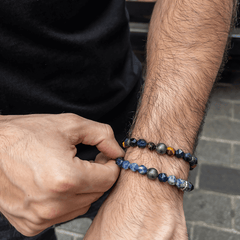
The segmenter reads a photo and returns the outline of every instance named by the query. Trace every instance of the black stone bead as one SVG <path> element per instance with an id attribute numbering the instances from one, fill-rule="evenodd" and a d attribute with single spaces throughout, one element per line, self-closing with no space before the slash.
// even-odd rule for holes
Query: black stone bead
<path id="1" fill-rule="evenodd" d="M 156 149 L 156 145 L 154 143 L 150 142 L 147 144 L 148 149 L 152 151 Z"/>
<path id="2" fill-rule="evenodd" d="M 192 184 L 190 191 L 193 191 L 194 189 L 194 185 Z"/>
<path id="3" fill-rule="evenodd" d="M 147 177 L 152 180 L 156 179 L 158 176 L 158 172 L 155 168 L 151 168 L 147 170 Z"/>
<path id="4" fill-rule="evenodd" d="M 130 141 L 130 146 L 132 147 L 136 147 L 137 145 L 137 140 L 135 138 L 131 138 Z"/>

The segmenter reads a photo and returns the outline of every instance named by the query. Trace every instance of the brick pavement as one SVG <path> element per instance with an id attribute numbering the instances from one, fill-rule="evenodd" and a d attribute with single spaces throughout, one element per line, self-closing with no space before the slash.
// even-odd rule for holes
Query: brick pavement
<path id="1" fill-rule="evenodd" d="M 234 84 L 219 84 L 216 88 L 213 94 L 210 108 L 208 112 L 196 152 L 199 161 L 199 165 L 195 170 L 190 172 L 190 179 L 195 185 L 195 191 L 184 195 L 184 208 L 186 217 L 189 236 L 191 240 L 240 240 L 240 78 L 231 82 Z M 91 222 L 88 218 L 82 220 L 78 220 L 62 225 L 56 229 L 58 240 L 78 240 L 83 239 L 85 233 Z"/>

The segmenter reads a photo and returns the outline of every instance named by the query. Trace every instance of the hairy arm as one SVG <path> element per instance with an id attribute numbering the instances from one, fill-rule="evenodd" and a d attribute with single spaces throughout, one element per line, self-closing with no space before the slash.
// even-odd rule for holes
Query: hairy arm
<path id="1" fill-rule="evenodd" d="M 185 152 L 193 153 L 204 116 L 207 102 L 221 64 L 230 28 L 234 6 L 233 0 L 159 0 L 155 6 L 150 25 L 147 46 L 147 72 L 144 90 L 142 96 L 131 133 L 131 137 L 140 138 L 157 143 L 161 142 L 176 149 L 181 149 Z M 98 229 L 99 239 L 187 239 L 186 224 L 183 209 L 183 193 L 176 188 L 158 181 L 152 181 L 141 175 L 130 171 L 122 171 L 118 183 L 108 199 L 101 208 L 86 239 L 91 239 L 91 231 Z M 159 172 L 163 172 L 186 180 L 188 178 L 189 166 L 184 160 L 151 152 L 147 149 L 128 148 L 125 159 L 138 164 L 156 168 Z"/>

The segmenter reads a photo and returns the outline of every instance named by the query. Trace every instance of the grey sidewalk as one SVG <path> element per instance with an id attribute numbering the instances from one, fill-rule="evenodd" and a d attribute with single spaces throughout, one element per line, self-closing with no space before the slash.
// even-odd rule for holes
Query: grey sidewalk
<path id="1" fill-rule="evenodd" d="M 199 160 L 199 165 L 195 170 L 190 172 L 190 179 L 195 185 L 195 191 L 184 195 L 184 207 L 187 223 L 189 235 L 191 240 L 240 240 L 240 78 L 233 84 L 219 84 L 215 90 L 212 99 L 211 105 L 207 115 L 202 133 L 199 140 L 199 144 L 196 151 L 196 155 Z M 56 229 L 58 240 L 78 240 L 83 239 L 85 233 L 91 222 L 89 219 L 78 220 L 62 225 Z"/>
<path id="2" fill-rule="evenodd" d="M 195 184 L 195 191 L 190 194 L 185 194 L 184 206 L 190 238 L 194 240 L 203 240 L 207 239 L 216 240 L 240 240 L 240 78 L 232 85 L 224 84 L 220 85 L 215 89 L 210 108 L 207 115 L 205 123 L 196 152 L 200 163 L 196 171 L 191 172 L 190 178 Z"/>

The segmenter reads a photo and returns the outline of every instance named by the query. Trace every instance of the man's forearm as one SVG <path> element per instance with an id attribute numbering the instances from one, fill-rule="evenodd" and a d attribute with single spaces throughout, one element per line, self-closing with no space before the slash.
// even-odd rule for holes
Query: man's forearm
<path id="1" fill-rule="evenodd" d="M 206 105 L 220 66 L 228 37 L 234 4 L 232 0 L 217 0 L 213 1 L 205 0 L 201 1 L 195 0 L 187 0 L 183 1 L 175 0 L 170 1 L 166 0 L 159 0 L 156 4 L 152 17 L 149 32 L 147 47 L 147 70 L 146 81 L 144 91 L 132 134 L 135 138 L 144 138 L 148 141 L 161 142 L 176 149 L 182 149 L 186 152 L 192 152 L 194 148 L 195 143 L 205 112 Z M 158 165 L 162 168 L 163 162 L 155 155 L 151 162 L 154 166 Z M 180 170 L 189 167 L 182 161 L 177 161 L 181 163 Z M 176 158 L 171 161 L 164 161 L 168 165 L 176 164 Z"/>
<path id="2" fill-rule="evenodd" d="M 221 64 L 229 33 L 234 5 L 231 0 L 201 0 L 159 0 L 155 6 L 151 20 L 147 45 L 147 72 L 144 90 L 131 135 L 137 139 L 144 138 L 147 142 L 164 143 L 168 146 L 188 152 L 193 153 L 196 140 L 204 116 L 207 102 Z M 145 229 L 149 229 L 158 240 L 164 224 L 168 227 L 163 239 L 174 239 L 173 235 L 178 234 L 178 239 L 184 239 L 185 223 L 182 204 L 183 193 L 175 187 L 155 181 L 151 181 L 145 177 L 135 175 L 130 171 L 122 171 L 119 186 L 126 181 L 133 186 L 140 185 L 139 190 L 134 193 L 141 203 L 142 211 L 139 216 Z M 152 167 L 168 175 L 174 175 L 178 178 L 188 179 L 189 164 L 182 159 L 158 154 L 147 149 L 129 148 L 125 156 L 129 161 L 144 165 L 148 168 Z M 133 195 L 130 188 L 125 187 L 126 195 L 133 201 Z M 171 234 L 171 226 L 175 227 L 175 233 Z M 154 223 L 158 226 L 153 230 Z M 145 231 L 146 236 L 149 231 Z M 167 238 L 167 234 L 172 235 Z M 143 194 L 139 194 L 142 190 Z"/>

